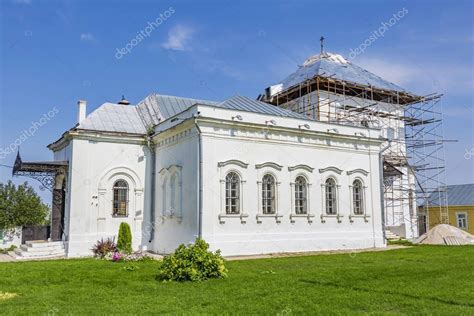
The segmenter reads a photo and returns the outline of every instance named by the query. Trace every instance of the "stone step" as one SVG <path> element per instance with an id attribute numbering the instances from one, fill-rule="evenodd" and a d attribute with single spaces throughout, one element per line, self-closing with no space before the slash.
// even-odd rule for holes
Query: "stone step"
<path id="1" fill-rule="evenodd" d="M 39 252 L 56 250 L 60 250 L 64 251 L 64 247 L 61 243 L 61 245 L 57 245 L 45 247 L 29 247 L 26 245 L 21 245 L 20 248 L 22 251 L 29 252 Z"/>
<path id="2" fill-rule="evenodd" d="M 58 259 L 65 258 L 67 257 L 63 254 L 59 255 L 49 255 L 39 256 L 27 257 L 18 255 L 14 256 L 16 260 L 34 260 L 51 259 Z"/>
<path id="3" fill-rule="evenodd" d="M 386 229 L 385 234 L 386 239 L 391 240 L 401 240 L 402 238 L 402 237 L 394 233 L 389 230 L 387 230 Z"/>
<path id="4" fill-rule="evenodd" d="M 37 240 L 35 241 L 28 241 L 24 244 L 28 247 L 37 248 L 46 248 L 50 247 L 63 246 L 63 242 L 61 241 L 54 241 L 54 242 L 42 240 Z"/>
<path id="5" fill-rule="evenodd" d="M 65 253 L 64 249 L 51 249 L 40 251 L 25 251 L 20 248 L 21 249 L 15 249 L 14 252 L 17 256 L 17 258 L 21 257 L 22 258 L 44 258 L 54 256 L 52 257 L 63 256 L 65 255 Z"/>

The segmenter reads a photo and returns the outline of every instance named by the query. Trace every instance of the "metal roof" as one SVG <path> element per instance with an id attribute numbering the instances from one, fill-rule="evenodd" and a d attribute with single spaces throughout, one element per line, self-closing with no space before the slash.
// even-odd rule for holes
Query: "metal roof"
<path id="1" fill-rule="evenodd" d="M 325 77 L 329 77 L 340 80 L 378 88 L 387 90 L 391 90 L 401 92 L 408 92 L 397 85 L 386 80 L 360 67 L 345 59 L 340 55 L 329 53 L 322 53 L 324 54 L 315 55 L 307 59 L 303 65 L 299 67 L 296 71 L 284 79 L 280 84 L 281 86 L 281 90 L 285 90 L 317 76 Z"/>
<path id="2" fill-rule="evenodd" d="M 105 103 L 91 113 L 83 120 L 79 124 L 76 128 L 79 129 L 101 131 L 140 134 L 146 133 L 146 129 L 137 111 L 135 106 L 117 104 Z"/>
<path id="3" fill-rule="evenodd" d="M 301 114 L 263 102 L 259 101 L 246 97 L 237 95 L 220 103 L 215 105 L 217 107 L 235 110 L 266 114 L 275 116 L 280 117 L 285 117 L 294 118 L 298 119 L 311 120 L 311 119 Z"/>
<path id="4" fill-rule="evenodd" d="M 173 116 L 184 111 L 193 105 L 197 103 L 210 105 L 214 105 L 218 103 L 213 101 L 195 99 L 164 95 L 155 94 L 151 94 L 137 105 L 137 110 L 146 126 L 153 126 L 157 124 L 161 121 Z"/>
<path id="5" fill-rule="evenodd" d="M 474 184 L 463 184 L 461 185 L 448 185 L 447 188 L 448 202 L 448 206 L 460 205 L 473 206 L 474 204 Z M 429 196 L 429 205 L 440 205 L 437 191 Z"/>
<path id="6" fill-rule="evenodd" d="M 242 96 L 235 96 L 220 103 L 212 101 L 186 98 L 165 95 L 151 94 L 136 106 L 119 104 L 105 103 L 88 115 L 76 128 L 77 129 L 112 132 L 118 132 L 136 134 L 146 134 L 147 127 L 154 126 L 162 121 L 167 119 L 184 111 L 195 104 L 200 104 L 235 110 L 266 114 L 281 117 L 286 117 L 309 120 L 309 118 L 301 114 Z"/>

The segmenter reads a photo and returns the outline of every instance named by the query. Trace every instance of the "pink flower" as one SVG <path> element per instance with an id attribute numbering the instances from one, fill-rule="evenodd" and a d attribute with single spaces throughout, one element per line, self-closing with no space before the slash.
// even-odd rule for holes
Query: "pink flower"
<path id="1" fill-rule="evenodd" d="M 115 252 L 112 258 L 112 262 L 113 261 L 115 262 L 120 260 L 121 258 L 121 254 L 119 252 Z"/>

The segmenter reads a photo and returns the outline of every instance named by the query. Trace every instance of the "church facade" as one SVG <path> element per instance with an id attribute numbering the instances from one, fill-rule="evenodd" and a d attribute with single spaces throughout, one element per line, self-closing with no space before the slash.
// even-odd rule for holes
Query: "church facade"
<path id="1" fill-rule="evenodd" d="M 125 102 L 103 104 L 86 117 L 85 101 L 79 101 L 78 124 L 49 146 L 56 162 L 67 162 L 67 172 L 59 186 L 65 191 L 60 238 L 65 244 L 67 256 L 71 257 L 91 255 L 91 247 L 98 239 L 116 236 L 121 222 L 127 222 L 132 229 L 134 249 L 150 250 L 162 254 L 170 253 L 180 244 L 193 242 L 197 236 L 204 238 L 214 250 L 220 249 L 225 256 L 341 249 L 358 249 L 384 246 L 381 205 L 380 152 L 383 140 L 379 129 L 332 124 L 313 120 L 303 115 L 262 102 L 238 96 L 219 103 L 215 102 L 152 94 L 137 105 L 131 105 Z"/>

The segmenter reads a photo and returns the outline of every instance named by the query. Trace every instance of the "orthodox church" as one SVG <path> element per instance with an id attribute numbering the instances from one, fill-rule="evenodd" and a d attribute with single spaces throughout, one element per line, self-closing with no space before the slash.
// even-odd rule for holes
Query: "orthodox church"
<path id="1" fill-rule="evenodd" d="M 382 247 L 386 245 L 384 227 L 387 216 L 384 212 L 383 179 L 384 165 L 382 154 L 390 145 L 386 131 L 380 126 L 363 121 L 342 120 L 340 114 L 325 110 L 320 92 L 317 107 L 306 107 L 299 98 L 295 108 L 284 102 L 275 103 L 282 91 L 288 92 L 303 81 L 297 77 L 318 77 L 323 85 L 336 77 L 321 71 L 321 66 L 331 67 L 334 72 L 339 68 L 350 74 L 360 88 L 368 87 L 377 92 L 398 90 L 396 86 L 364 70 L 357 72 L 352 64 L 333 54 L 323 53 L 309 59 L 302 67 L 318 69 L 319 73 L 309 75 L 300 69 L 281 84 L 267 88 L 257 99 L 237 95 L 220 102 L 152 93 L 134 106 L 124 99 L 117 103 L 104 103 L 88 114 L 86 101 L 78 101 L 77 123 L 48 146 L 55 158 L 49 162 L 24 162 L 18 155 L 13 174 L 25 176 L 34 172 L 44 174 L 43 180 L 53 193 L 51 240 L 62 243 L 67 257 L 88 256 L 94 243 L 102 238 L 116 236 L 121 222 L 129 223 L 132 231 L 134 248 L 164 254 L 172 252 L 179 244 L 193 242 L 197 236 L 205 239 L 213 250 L 220 249 L 225 256 Z M 410 94 L 399 91 L 400 96 L 408 98 Z"/>

